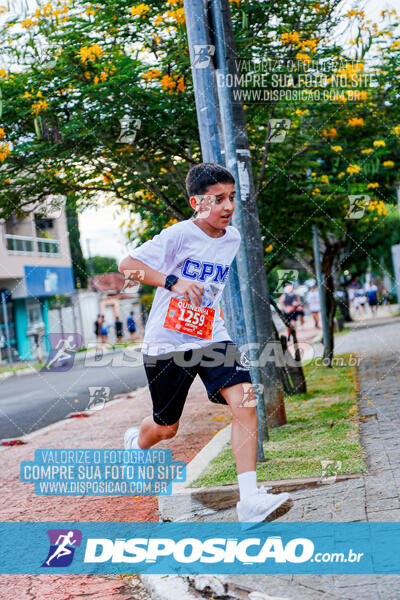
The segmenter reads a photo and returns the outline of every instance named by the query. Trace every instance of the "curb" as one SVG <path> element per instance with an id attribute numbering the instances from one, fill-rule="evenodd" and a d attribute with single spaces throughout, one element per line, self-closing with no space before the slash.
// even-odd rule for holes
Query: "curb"
<path id="1" fill-rule="evenodd" d="M 36 369 L 30 366 L 28 366 L 23 368 L 17 369 L 14 371 L 5 371 L 2 373 L 0 373 L 0 381 L 4 379 L 8 379 L 9 377 L 26 375 L 40 372 L 40 369 Z M 79 362 L 96 356 L 96 351 L 91 352 L 95 348 L 91 348 L 91 349 L 76 353 L 74 356 L 74 362 Z M 124 350 L 128 349 L 132 346 L 135 346 L 142 342 L 138 342 L 120 349 L 110 348 L 102 351 L 102 357 L 107 355 L 114 354 Z M 88 357 L 89 351 L 90 353 Z"/>
<path id="2" fill-rule="evenodd" d="M 26 368 L 18 369 L 15 371 L 6 371 L 2 373 L 0 373 L 0 381 L 3 380 L 7 379 L 11 377 L 18 376 L 29 375 L 35 373 L 37 373 L 37 370 L 32 367 L 28 367 Z"/>
<path id="3" fill-rule="evenodd" d="M 158 496 L 158 505 L 160 516 L 160 522 L 173 522 L 192 521 L 199 517 L 206 517 L 235 506 L 239 498 L 239 488 L 237 483 L 197 488 L 189 488 L 190 484 L 201 475 L 210 463 L 230 441 L 231 424 L 217 433 L 187 466 L 187 476 L 186 481 L 178 484 L 173 484 L 173 490 L 171 496 Z M 260 485 L 272 488 L 273 493 L 288 492 L 305 489 L 362 477 L 363 473 L 351 473 L 349 474 L 338 474 L 334 482 L 330 478 L 325 481 L 319 477 L 306 477 L 281 480 L 259 481 Z"/>
<path id="4" fill-rule="evenodd" d="M 144 587 L 154 600 L 176 600 L 177 596 L 181 600 L 198 600 L 206 598 L 213 600 L 221 599 L 226 600 L 291 600 L 287 597 L 284 598 L 280 596 L 271 595 L 267 592 L 261 592 L 243 584 L 239 584 L 229 579 L 229 575 L 221 574 L 217 575 L 199 574 L 201 575 L 141 575 L 140 577 Z"/>

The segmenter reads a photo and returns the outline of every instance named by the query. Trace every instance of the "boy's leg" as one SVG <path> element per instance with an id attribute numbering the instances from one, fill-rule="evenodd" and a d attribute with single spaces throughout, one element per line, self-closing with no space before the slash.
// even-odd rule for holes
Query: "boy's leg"
<path id="1" fill-rule="evenodd" d="M 179 421 L 171 425 L 160 425 L 155 423 L 152 416 L 148 416 L 142 421 L 138 438 L 138 445 L 140 449 L 148 449 L 162 440 L 169 439 L 175 436 L 179 426 Z"/>
<path id="2" fill-rule="evenodd" d="M 153 415 L 145 418 L 140 426 L 140 430 L 134 427 L 127 430 L 124 445 L 129 449 L 146 449 L 150 448 L 162 440 L 169 439 L 175 436 L 179 426 L 179 422 L 189 389 L 197 373 L 197 364 L 185 366 L 185 361 L 189 363 L 192 356 L 192 350 L 171 353 L 158 357 L 144 356 L 144 366 L 153 404 Z M 194 363 L 198 359 L 194 356 Z"/>
<path id="3" fill-rule="evenodd" d="M 228 404 L 232 413 L 232 426 L 231 437 L 232 449 L 236 464 L 238 475 L 249 471 L 256 471 L 257 443 L 257 418 L 255 406 L 243 406 L 244 392 L 244 386 L 250 387 L 248 383 L 239 383 L 219 390 L 221 394 Z"/>

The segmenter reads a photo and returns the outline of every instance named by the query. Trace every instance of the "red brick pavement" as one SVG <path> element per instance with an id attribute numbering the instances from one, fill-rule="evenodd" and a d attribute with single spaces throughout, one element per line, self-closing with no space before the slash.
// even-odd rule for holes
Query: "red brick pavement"
<path id="1" fill-rule="evenodd" d="M 32 483 L 21 483 L 19 479 L 19 469 L 21 461 L 34 459 L 34 450 L 40 448 L 123 448 L 123 435 L 127 426 L 139 425 L 142 419 L 151 413 L 151 400 L 147 389 L 138 392 L 135 396 L 111 405 L 87 418 L 69 420 L 53 426 L 34 437 L 25 445 L 8 447 L 0 452 L 2 466 L 0 477 L 1 492 L 0 503 L 0 521 L 71 521 L 124 522 L 159 521 L 157 497 L 105 497 L 83 496 L 77 497 L 35 496 Z M 137 598 L 126 581 L 117 576 L 45 575 L 0 575 L 0 600 L 71 600 L 80 596 L 91 600 L 107 600 Z M 172 450 L 174 460 L 184 460 L 187 464 L 213 436 L 231 421 L 228 407 L 209 402 L 201 381 L 197 378 L 191 388 L 177 436 L 158 445 Z"/>

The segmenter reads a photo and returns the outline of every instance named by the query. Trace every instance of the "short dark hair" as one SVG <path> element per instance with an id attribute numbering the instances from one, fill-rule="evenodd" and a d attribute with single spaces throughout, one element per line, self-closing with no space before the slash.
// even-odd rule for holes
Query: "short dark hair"
<path id="1" fill-rule="evenodd" d="M 230 183 L 235 184 L 235 180 L 231 172 L 224 167 L 216 163 L 202 163 L 191 168 L 186 177 L 186 187 L 189 198 L 193 196 L 205 194 L 209 187 L 218 183 Z"/>

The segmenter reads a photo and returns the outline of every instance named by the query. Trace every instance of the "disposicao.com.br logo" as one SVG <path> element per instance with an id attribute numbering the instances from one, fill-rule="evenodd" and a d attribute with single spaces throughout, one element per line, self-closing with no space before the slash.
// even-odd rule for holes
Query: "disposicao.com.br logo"
<path id="1" fill-rule="evenodd" d="M 46 531 L 49 538 L 50 546 L 47 557 L 41 566 L 44 567 L 66 567 L 70 565 L 74 557 L 75 548 L 80 546 L 82 538 L 82 534 L 80 530 L 76 529 L 53 529 Z"/>
<path id="2" fill-rule="evenodd" d="M 196 538 L 184 538 L 177 541 L 170 538 L 133 538 L 127 539 L 121 538 L 114 541 L 107 538 L 88 538 L 84 558 L 84 563 L 104 563 L 110 561 L 114 563 L 154 563 L 161 559 L 170 560 L 172 564 L 206 563 L 210 564 L 238 562 L 247 565 L 258 563 L 264 563 L 269 560 L 280 563 L 330 562 L 359 562 L 364 553 L 356 553 L 350 548 L 347 553 L 341 552 L 318 552 L 314 554 L 314 544 L 309 538 L 294 538 L 284 544 L 280 536 L 270 536 L 265 539 L 257 537 L 246 538 L 241 540 L 216 537 L 202 541 Z"/>

